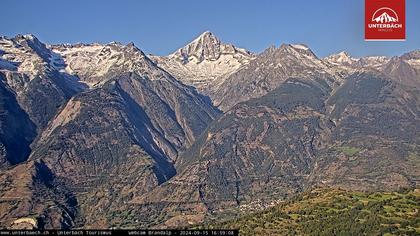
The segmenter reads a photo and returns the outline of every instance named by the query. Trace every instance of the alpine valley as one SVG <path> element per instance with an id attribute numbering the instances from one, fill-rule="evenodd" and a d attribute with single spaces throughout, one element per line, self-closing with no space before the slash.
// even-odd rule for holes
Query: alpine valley
<path id="1" fill-rule="evenodd" d="M 132 43 L 46 45 L 32 35 L 18 35 L 12 38 L 0 36 L 0 229 L 35 229 L 180 228 L 221 226 L 240 229 L 244 235 L 312 234 L 310 224 L 320 224 L 314 217 L 324 217 L 323 236 L 343 232 L 333 229 L 338 212 L 363 215 L 345 218 L 355 227 L 373 225 L 374 234 L 392 233 L 410 235 L 420 234 L 420 49 L 395 57 L 375 56 L 355 58 L 344 51 L 321 59 L 304 44 L 283 44 L 278 47 L 272 46 L 258 54 L 223 42 L 207 30 L 185 46 L 166 56 L 147 55 Z M 376 222 L 369 217 L 376 208 L 384 216 Z M 301 212 L 307 208 L 316 213 Z M 262 223 L 254 218 L 268 219 Z"/>

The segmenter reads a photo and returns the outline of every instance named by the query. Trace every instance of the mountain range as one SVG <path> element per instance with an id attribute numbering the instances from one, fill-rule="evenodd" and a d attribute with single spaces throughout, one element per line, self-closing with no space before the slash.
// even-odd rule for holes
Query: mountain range
<path id="1" fill-rule="evenodd" d="M 337 187 L 354 191 L 392 191 L 404 188 L 418 188 L 420 179 L 420 50 L 393 57 L 376 56 L 353 58 L 346 51 L 320 59 L 308 46 L 301 44 L 283 44 L 278 47 L 272 46 L 258 54 L 221 41 L 213 33 L 206 31 L 190 43 L 167 56 L 147 55 L 133 44 L 109 43 L 46 45 L 32 35 L 18 35 L 12 38 L 0 37 L 0 180 L 0 228 L 70 229 L 75 228 L 167 228 L 184 227 L 236 216 L 240 210 L 261 201 L 265 206 L 289 198 L 309 189 L 320 187 Z"/>

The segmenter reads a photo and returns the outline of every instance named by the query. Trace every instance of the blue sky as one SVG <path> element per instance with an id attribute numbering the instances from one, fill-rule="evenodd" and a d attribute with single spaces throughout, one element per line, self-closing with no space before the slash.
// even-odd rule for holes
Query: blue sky
<path id="1" fill-rule="evenodd" d="M 17 34 L 32 33 L 45 43 L 107 42 L 114 41 L 125 43 L 133 42 L 146 53 L 165 55 L 184 45 L 206 30 L 213 31 L 223 42 L 228 42 L 255 52 L 260 52 L 271 45 L 278 46 L 283 43 L 306 43 L 320 57 L 344 50 L 355 56 L 374 55 L 398 55 L 411 50 L 420 49 L 420 0 L 406 0 L 407 10 L 407 42 L 364 42 L 364 0 L 254 0 L 213 0 L 209 1 L 187 0 L 136 0 L 103 1 L 95 0 L 76 0 L 68 1 L 46 0 L 1 0 L 0 5 L 0 35 L 12 37 Z"/>

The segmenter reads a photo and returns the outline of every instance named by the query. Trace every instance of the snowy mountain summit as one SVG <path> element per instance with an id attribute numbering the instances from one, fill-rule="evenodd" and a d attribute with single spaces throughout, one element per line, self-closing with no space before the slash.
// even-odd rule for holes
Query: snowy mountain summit
<path id="1" fill-rule="evenodd" d="M 339 70 L 343 70 L 350 74 L 363 69 L 370 70 L 368 69 L 380 70 L 389 62 L 389 58 L 385 56 L 369 56 L 358 58 L 352 56 L 348 53 L 344 51 L 337 53 L 324 58 L 323 60 Z"/>
<path id="2" fill-rule="evenodd" d="M 186 84 L 194 86 L 199 90 L 205 93 L 214 90 L 230 75 L 246 64 L 256 56 L 246 50 L 233 45 L 224 43 L 211 32 L 206 31 L 185 46 L 177 50 L 173 53 L 167 56 L 151 56 L 152 59 L 161 67 Z"/>
<path id="3" fill-rule="evenodd" d="M 200 63 L 205 60 L 210 61 L 214 61 L 219 60 L 221 56 L 226 55 L 236 55 L 240 60 L 240 57 L 249 57 L 250 53 L 244 49 L 237 48 L 230 44 L 225 44 L 220 41 L 212 32 L 206 31 L 193 41 L 169 56 L 170 57 L 180 59 L 185 63 L 191 62 Z"/>
<path id="4" fill-rule="evenodd" d="M 358 60 L 350 56 L 347 52 L 343 51 L 336 54 L 331 55 L 325 58 L 325 60 L 334 65 L 351 65 L 356 62 Z"/>

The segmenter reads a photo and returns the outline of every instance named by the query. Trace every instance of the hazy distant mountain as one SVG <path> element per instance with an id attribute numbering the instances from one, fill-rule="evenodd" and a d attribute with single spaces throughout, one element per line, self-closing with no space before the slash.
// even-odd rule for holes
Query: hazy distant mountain
<path id="1" fill-rule="evenodd" d="M 370 69 L 381 70 L 390 60 L 390 58 L 383 56 L 370 56 L 358 58 L 353 57 L 343 50 L 342 52 L 325 57 L 323 60 L 333 66 L 337 67 L 342 70 L 347 71 L 347 73 L 353 73 L 361 69 Z"/>
<path id="2" fill-rule="evenodd" d="M 324 61 L 328 63 L 343 75 L 347 76 L 360 71 L 373 70 L 378 71 L 390 76 L 393 79 L 399 82 L 410 86 L 414 86 L 418 87 L 420 84 L 420 62 L 419 49 L 400 56 L 395 56 L 391 58 L 383 56 L 370 56 L 358 58 L 351 57 L 347 52 L 341 52 L 337 54 L 331 55 L 323 59 Z"/>

